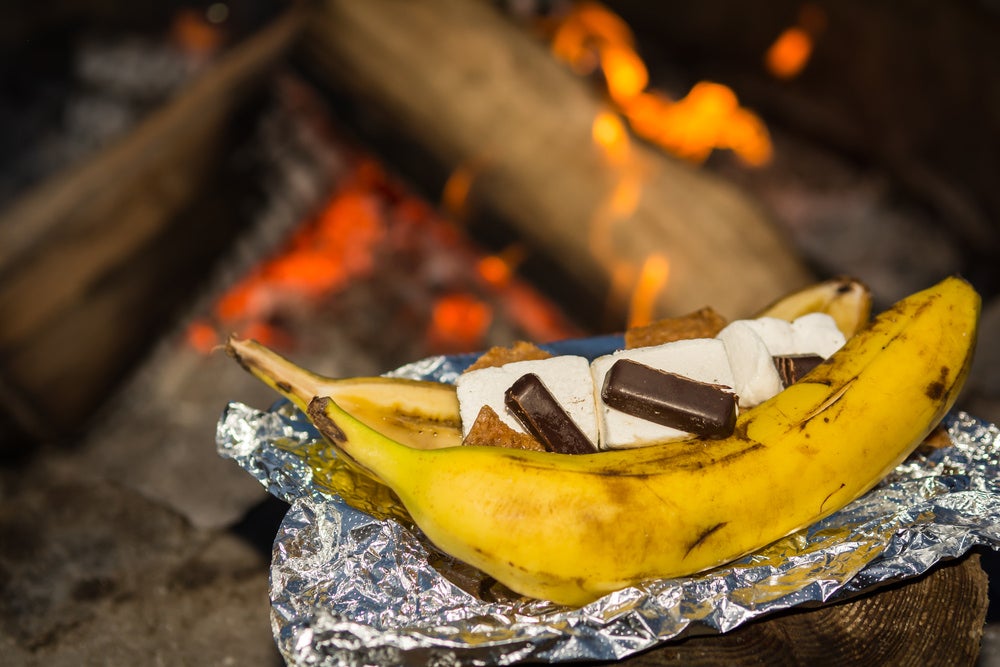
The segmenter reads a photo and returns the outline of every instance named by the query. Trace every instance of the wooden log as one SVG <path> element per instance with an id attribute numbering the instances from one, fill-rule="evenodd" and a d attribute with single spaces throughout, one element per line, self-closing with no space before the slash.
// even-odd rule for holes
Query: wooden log
<path id="1" fill-rule="evenodd" d="M 807 665 L 815 667 L 849 665 L 930 665 L 971 666 L 977 664 L 988 604 L 987 577 L 980 564 L 980 555 L 973 553 L 956 562 L 947 563 L 916 579 L 892 585 L 882 590 L 847 601 L 814 609 L 801 609 L 752 622 L 724 635 L 697 637 L 671 643 L 618 663 L 632 667 L 650 667 L 669 664 L 700 666 Z"/>
<path id="2" fill-rule="evenodd" d="M 324 0 L 307 22 L 302 52 L 331 86 L 363 101 L 446 169 L 479 165 L 472 189 L 474 199 L 498 214 L 543 255 L 557 262 L 570 278 L 593 293 L 606 293 L 625 276 L 630 290 L 647 258 L 656 253 L 666 258 L 668 281 L 653 303 L 652 316 L 679 314 L 710 304 L 725 315 L 735 318 L 808 281 L 810 276 L 790 246 L 751 198 L 730 185 L 633 140 L 624 160 L 611 160 L 593 144 L 592 127 L 596 116 L 608 109 L 590 84 L 556 61 L 541 43 L 509 21 L 489 3 L 442 0 L 415 2 Z"/>
<path id="3" fill-rule="evenodd" d="M 86 162 L 40 185 L 0 214 L 0 311 L 7 314 L 0 322 L 0 394 L 11 399 L 2 401 L 0 409 L 31 438 L 52 439 L 72 434 L 83 425 L 135 359 L 153 321 L 164 316 L 164 308 L 187 296 L 173 287 L 198 273 L 191 259 L 209 261 L 205 248 L 219 248 L 215 230 L 179 225 L 184 210 L 199 197 L 220 161 L 232 116 L 291 45 L 299 30 L 303 15 L 295 9 L 231 49 L 170 101 L 119 141 Z"/>

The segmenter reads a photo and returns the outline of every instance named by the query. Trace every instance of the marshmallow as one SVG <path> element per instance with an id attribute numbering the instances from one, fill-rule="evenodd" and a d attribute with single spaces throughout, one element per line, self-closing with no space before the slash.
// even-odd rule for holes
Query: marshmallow
<path id="1" fill-rule="evenodd" d="M 773 356 L 761 336 L 757 333 L 760 329 L 747 320 L 738 320 L 731 323 L 721 330 L 716 338 L 723 342 L 733 376 L 733 388 L 738 397 L 738 404 L 741 409 L 750 408 L 770 398 L 782 390 L 783 386 L 780 375 L 773 361 Z"/>
<path id="2" fill-rule="evenodd" d="M 770 355 L 775 356 L 789 355 L 797 353 L 795 340 L 791 322 L 782 319 L 771 317 L 763 317 L 758 319 L 736 320 L 740 322 L 744 322 L 762 341 Z"/>
<path id="3" fill-rule="evenodd" d="M 534 373 L 590 441 L 596 445 L 598 438 L 597 420 L 594 403 L 594 389 L 588 361 L 583 356 L 565 355 L 546 359 L 514 362 L 497 367 L 478 369 L 461 374 L 456 381 L 456 386 L 462 423 L 463 437 L 467 436 L 482 407 L 486 405 L 490 406 L 505 424 L 518 432 L 525 433 L 525 427 L 510 413 L 505 404 L 505 391 L 525 374 Z"/>
<path id="4" fill-rule="evenodd" d="M 794 352 L 791 354 L 801 354 L 814 353 L 824 358 L 828 358 L 843 346 L 846 341 L 844 334 L 838 328 L 835 321 L 830 315 L 816 312 L 808 314 L 795 319 L 791 324 Z"/>
<path id="5" fill-rule="evenodd" d="M 594 390 L 593 402 L 597 407 L 601 449 L 611 449 L 635 447 L 657 442 L 685 438 L 689 433 L 624 413 L 607 406 L 600 398 L 606 375 L 617 360 L 626 359 L 702 382 L 722 385 L 733 389 L 734 381 L 723 342 L 715 339 L 690 339 L 671 342 L 657 346 L 618 351 L 595 359 L 591 366 Z"/>

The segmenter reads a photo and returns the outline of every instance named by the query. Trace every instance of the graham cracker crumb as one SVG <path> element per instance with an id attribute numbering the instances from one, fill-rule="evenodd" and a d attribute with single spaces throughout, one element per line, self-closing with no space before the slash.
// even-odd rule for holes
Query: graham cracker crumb
<path id="1" fill-rule="evenodd" d="M 465 370 L 469 371 L 484 368 L 501 366 L 505 364 L 520 361 L 545 359 L 554 356 L 531 343 L 523 341 L 517 341 L 509 347 L 494 346 L 488 350 Z"/>
<path id="2" fill-rule="evenodd" d="M 544 446 L 531 435 L 516 431 L 503 422 L 494 410 L 489 406 L 483 406 L 463 443 L 472 446 L 476 445 L 545 451 Z"/>
<path id="3" fill-rule="evenodd" d="M 728 323 L 724 317 L 710 307 L 706 307 L 682 316 L 671 318 L 665 318 L 644 326 L 632 328 L 625 332 L 625 348 L 630 349 L 658 345 L 679 340 L 698 338 L 714 338 Z"/>

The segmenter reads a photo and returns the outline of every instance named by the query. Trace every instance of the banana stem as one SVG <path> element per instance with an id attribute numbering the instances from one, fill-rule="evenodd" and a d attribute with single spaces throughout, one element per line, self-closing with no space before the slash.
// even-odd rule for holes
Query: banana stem
<path id="1" fill-rule="evenodd" d="M 325 395 L 324 387 L 330 380 L 300 367 L 254 340 L 241 340 L 232 335 L 227 342 L 226 351 L 233 358 L 246 370 L 296 405 L 303 413 L 307 410 L 309 402 L 315 397 Z"/>

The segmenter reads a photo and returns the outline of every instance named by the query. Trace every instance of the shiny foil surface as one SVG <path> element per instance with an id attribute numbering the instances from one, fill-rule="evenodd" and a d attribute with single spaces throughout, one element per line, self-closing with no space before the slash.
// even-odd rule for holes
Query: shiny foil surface
<path id="1" fill-rule="evenodd" d="M 878 487 L 839 512 L 744 559 L 694 577 L 655 581 L 618 591 L 577 610 L 516 596 L 483 574 L 437 551 L 417 530 L 358 511 L 318 487 L 301 452 L 321 439 L 306 418 L 287 402 L 263 411 L 232 402 L 222 414 L 217 431 L 218 452 L 234 461 L 290 506 L 274 542 L 270 586 L 272 628 L 278 648 L 289 665 L 488 665 L 618 659 L 684 635 L 725 632 L 762 615 L 808 603 L 814 605 L 858 593 L 884 583 L 920 575 L 942 559 L 956 558 L 978 544 L 1000 549 L 1000 429 L 959 411 L 945 418 L 951 446 L 915 453 Z M 387 375 L 452 382 L 475 356 L 432 357 L 403 367 Z M 613 336 L 562 342 L 545 347 L 558 354 L 580 354 L 591 359 L 621 347 L 621 338 Z"/>

